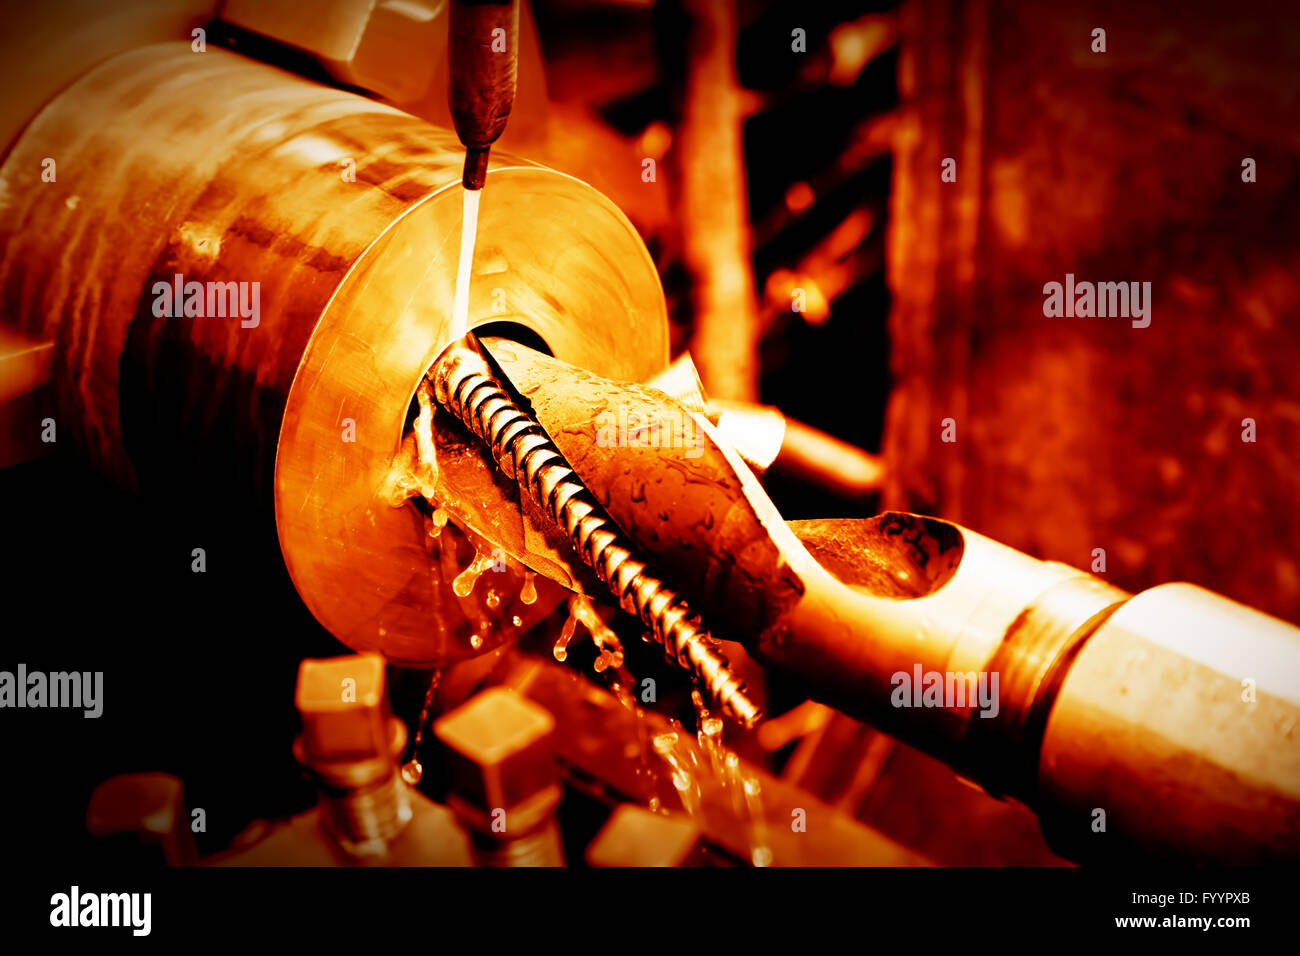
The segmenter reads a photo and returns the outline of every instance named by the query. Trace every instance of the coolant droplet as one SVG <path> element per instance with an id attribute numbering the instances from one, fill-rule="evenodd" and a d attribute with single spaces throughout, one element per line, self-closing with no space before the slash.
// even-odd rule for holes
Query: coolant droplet
<path id="1" fill-rule="evenodd" d="M 585 626 L 600 653 L 594 664 L 597 673 L 622 666 L 624 659 L 624 652 L 621 642 L 615 632 L 602 619 L 590 599 L 584 594 L 579 593 L 574 595 L 570 600 L 571 613 Z"/>
<path id="2" fill-rule="evenodd" d="M 723 729 L 723 721 L 715 717 L 710 717 L 703 722 L 701 730 L 705 737 L 710 740 L 715 742 L 720 741 Z"/>
<path id="3" fill-rule="evenodd" d="M 553 654 L 556 660 L 562 662 L 567 659 L 567 648 L 574 635 L 578 621 L 578 617 L 571 600 L 569 614 L 553 647 Z"/>
<path id="4" fill-rule="evenodd" d="M 452 589 L 455 595 L 462 598 L 468 597 L 473 590 L 477 581 L 485 571 L 492 567 L 492 557 L 478 553 L 470 565 L 453 580 Z"/>
<path id="5" fill-rule="evenodd" d="M 656 752 L 662 755 L 672 751 L 678 741 L 678 736 L 676 732 L 671 731 L 656 735 L 652 740 L 652 744 Z"/>
<path id="6" fill-rule="evenodd" d="M 535 581 L 536 573 L 530 570 L 526 570 L 520 594 L 520 602 L 529 606 L 537 601 L 537 594 L 535 586 Z"/>

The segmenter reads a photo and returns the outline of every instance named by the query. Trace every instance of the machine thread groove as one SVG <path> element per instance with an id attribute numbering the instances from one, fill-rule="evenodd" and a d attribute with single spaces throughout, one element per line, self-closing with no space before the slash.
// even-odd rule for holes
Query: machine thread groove
<path id="1" fill-rule="evenodd" d="M 632 545 L 604 512 L 539 424 L 521 409 L 494 377 L 484 358 L 467 348 L 452 348 L 429 373 L 437 400 L 487 445 L 497 463 L 567 535 L 577 554 L 609 589 L 623 610 L 640 618 L 669 661 L 689 671 L 722 710 L 749 728 L 762 716 L 699 617 L 685 600 L 637 559 Z"/>

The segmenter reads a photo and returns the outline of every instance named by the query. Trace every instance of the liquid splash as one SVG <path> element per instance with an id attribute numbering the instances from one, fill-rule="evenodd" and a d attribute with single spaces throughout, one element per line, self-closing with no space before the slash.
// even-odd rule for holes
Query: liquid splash
<path id="1" fill-rule="evenodd" d="M 381 496 L 388 505 L 395 508 L 400 508 L 411 498 L 420 495 L 420 485 L 417 477 L 409 465 L 405 463 L 397 463 L 381 491 Z"/>
<path id="2" fill-rule="evenodd" d="M 682 747 L 682 736 L 676 729 L 655 735 L 652 741 L 653 750 L 669 766 L 672 782 L 684 809 L 691 816 L 697 816 L 703 807 L 698 765 L 689 747 Z"/>
<path id="3" fill-rule="evenodd" d="M 402 765 L 401 775 L 404 782 L 411 786 L 416 786 L 421 782 L 423 775 L 423 767 L 420 761 L 414 757 Z"/>
<path id="4" fill-rule="evenodd" d="M 410 786 L 417 786 L 423 778 L 423 766 L 419 759 L 419 753 L 425 726 L 428 721 L 429 712 L 442 676 L 442 669 L 436 669 L 431 673 L 430 682 L 425 694 L 415 733 L 411 758 L 401 768 L 402 779 Z"/>
<path id="5" fill-rule="evenodd" d="M 624 650 L 620 641 L 613 629 L 609 627 L 601 617 L 595 606 L 585 594 L 578 593 L 570 599 L 570 610 L 587 629 L 600 653 L 593 667 L 599 673 L 611 668 L 621 667 L 624 660 Z"/>
<path id="6" fill-rule="evenodd" d="M 570 605 L 570 612 L 553 647 L 553 657 L 560 662 L 564 662 L 567 658 L 567 648 L 574 635 L 578 621 L 577 617 L 573 612 L 572 605 Z"/>
<path id="7" fill-rule="evenodd" d="M 567 659 L 567 650 L 576 632 L 577 623 L 581 623 L 590 635 L 599 653 L 593 667 L 597 673 L 621 667 L 624 660 L 624 649 L 616 633 L 603 620 L 596 607 L 588 596 L 580 592 L 569 597 L 568 607 L 569 613 L 553 648 L 555 659 L 562 662 Z"/>
<path id="8" fill-rule="evenodd" d="M 478 580 L 485 572 L 493 567 L 493 557 L 478 551 L 471 564 L 453 580 L 452 587 L 453 593 L 458 597 L 465 598 L 471 594 Z"/>
<path id="9" fill-rule="evenodd" d="M 709 711 L 698 688 L 694 688 L 690 694 L 696 712 L 697 739 L 701 748 L 709 760 L 711 768 L 715 776 L 720 776 L 725 765 L 726 754 L 722 744 L 723 722 L 720 718 L 711 716 Z"/>
<path id="10" fill-rule="evenodd" d="M 648 732 L 648 724 L 644 711 L 639 705 L 636 699 L 623 685 L 620 680 L 616 679 L 610 683 L 610 691 L 632 716 L 636 737 L 634 745 L 639 764 L 636 772 L 638 776 L 644 775 L 654 782 L 655 772 L 650 760 Z M 661 808 L 659 796 L 652 785 L 647 802 L 648 808 L 653 812 L 659 812 Z"/>
<path id="11" fill-rule="evenodd" d="M 770 866 L 773 860 L 759 776 L 745 770 L 737 754 L 723 744 L 724 721 L 709 712 L 702 695 L 696 687 L 691 694 L 696 714 L 696 747 L 677 721 L 671 721 L 671 730 L 656 735 L 652 742 L 654 751 L 667 766 L 671 781 L 685 811 L 692 816 L 704 814 L 707 793 L 716 793 L 724 796 L 733 814 L 742 821 L 751 863 L 757 867 Z"/>

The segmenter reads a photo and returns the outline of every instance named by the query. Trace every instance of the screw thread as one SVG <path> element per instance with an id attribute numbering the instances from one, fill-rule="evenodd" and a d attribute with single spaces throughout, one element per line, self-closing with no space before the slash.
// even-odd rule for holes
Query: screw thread
<path id="1" fill-rule="evenodd" d="M 381 855 L 387 851 L 387 845 L 406 825 L 413 816 L 407 788 L 395 770 L 391 776 L 372 786 L 341 790 L 322 786 L 321 797 L 323 816 L 326 827 L 346 850 L 360 856 Z"/>
<path id="2" fill-rule="evenodd" d="M 669 660 L 690 672 L 721 709 L 748 728 L 762 716 L 698 615 L 685 600 L 637 559 L 629 540 L 600 507 L 536 420 L 522 410 L 496 380 L 483 357 L 468 349 L 456 348 L 446 354 L 431 374 L 437 400 L 488 445 L 499 467 L 520 485 L 566 534 L 578 555 L 614 595 L 622 609 L 640 618 Z"/>

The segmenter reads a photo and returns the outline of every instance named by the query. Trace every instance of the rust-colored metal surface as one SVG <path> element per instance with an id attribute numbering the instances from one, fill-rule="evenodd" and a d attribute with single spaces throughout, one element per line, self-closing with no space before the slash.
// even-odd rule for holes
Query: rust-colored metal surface
<path id="1" fill-rule="evenodd" d="M 899 132 L 889 253 L 893 390 L 886 429 L 887 506 L 943 515 L 1030 553 L 1091 569 L 1105 551 L 1105 577 L 1130 591 L 1184 578 L 1294 622 L 1300 622 L 1300 515 L 1300 411 L 1296 394 L 1300 245 L 1296 239 L 1299 75 L 1294 68 L 1294 3 L 1265 1 L 1239 17 L 1215 4 L 1186 4 L 1173 16 L 1165 6 L 1106 2 L 1075 7 L 1004 0 L 977 3 L 917 0 L 904 6 L 899 86 L 907 105 Z M 1153 306 L 1149 328 L 1120 319 L 1044 317 L 1043 286 L 1071 273 L 1080 281 L 1150 280 Z M 1108 51 L 1093 53 L 1092 30 L 1106 27 Z M 957 160 L 956 182 L 940 179 L 945 156 Z M 1254 183 L 1242 181 L 1246 157 L 1258 164 Z M 955 442 L 942 440 L 946 418 L 955 420 Z M 1247 417 L 1256 423 L 1256 442 L 1243 441 Z"/>

